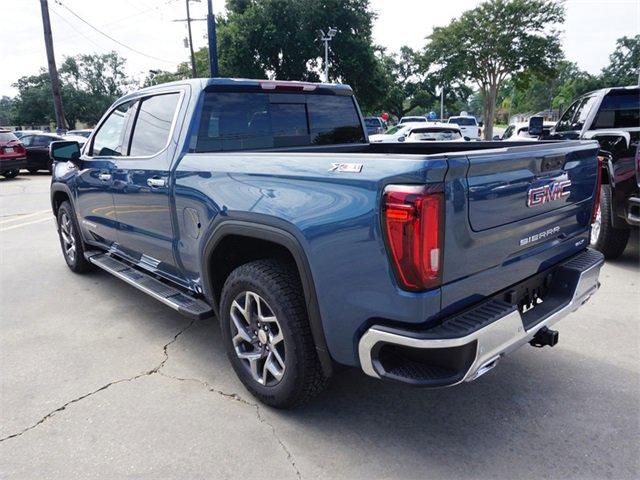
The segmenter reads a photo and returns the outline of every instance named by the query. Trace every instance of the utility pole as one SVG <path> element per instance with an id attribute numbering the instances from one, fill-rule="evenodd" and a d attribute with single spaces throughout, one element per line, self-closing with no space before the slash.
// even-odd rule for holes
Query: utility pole
<path id="1" fill-rule="evenodd" d="M 336 34 L 337 33 L 337 29 L 333 27 L 328 27 L 326 36 L 323 30 L 319 30 L 320 36 L 320 40 L 324 42 L 324 80 L 327 84 L 329 81 L 329 43 Z"/>
<path id="2" fill-rule="evenodd" d="M 440 117 L 440 121 L 443 121 L 444 119 L 444 86 L 442 86 L 441 91 L 441 109 L 440 113 L 441 113 Z"/>
<path id="3" fill-rule="evenodd" d="M 213 13 L 212 0 L 207 0 L 208 6 L 208 13 L 207 17 L 208 31 L 209 55 L 210 59 L 210 76 L 214 78 L 219 76 L 218 69 L 217 47 L 216 32 L 215 17 Z"/>
<path id="4" fill-rule="evenodd" d="M 40 0 L 42 15 L 45 42 L 49 73 L 52 86 L 53 98 L 57 129 L 66 129 L 66 123 L 63 109 L 59 79 L 55 59 L 49 13 L 47 0 Z"/>
<path id="5" fill-rule="evenodd" d="M 192 74 L 192 78 L 197 78 L 195 59 L 192 37 L 191 21 L 190 12 L 190 8 L 189 4 L 190 0 L 186 0 L 186 8 L 187 16 L 186 20 L 188 29 L 189 44 L 190 52 L 191 64 Z"/>

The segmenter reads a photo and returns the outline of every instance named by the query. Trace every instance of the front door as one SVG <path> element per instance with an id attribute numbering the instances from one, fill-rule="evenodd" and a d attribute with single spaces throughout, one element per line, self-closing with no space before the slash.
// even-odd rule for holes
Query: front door
<path id="1" fill-rule="evenodd" d="M 117 221 L 112 192 L 115 161 L 126 152 L 126 141 L 131 112 L 135 111 L 135 102 L 126 102 L 113 109 L 99 126 L 91 142 L 82 152 L 80 169 L 76 177 L 76 192 L 78 198 L 75 203 L 80 227 L 86 240 L 93 243 L 110 249 L 117 240 Z"/>
<path id="2" fill-rule="evenodd" d="M 115 159 L 115 168 L 113 174 L 113 187 L 114 201 L 118 223 L 118 246 L 120 253 L 143 268 L 170 278 L 175 281 L 180 281 L 180 275 L 175 262 L 173 250 L 173 229 L 170 201 L 169 171 L 175 147 L 172 137 L 176 119 L 176 113 L 183 92 L 169 92 L 141 98 L 132 124 L 128 156 Z"/>

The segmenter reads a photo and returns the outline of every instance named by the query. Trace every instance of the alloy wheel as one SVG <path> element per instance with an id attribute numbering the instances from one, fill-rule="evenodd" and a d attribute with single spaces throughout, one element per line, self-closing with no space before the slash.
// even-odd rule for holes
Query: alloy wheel
<path id="1" fill-rule="evenodd" d="M 233 347 L 237 356 L 255 381 L 264 386 L 273 386 L 279 383 L 282 379 L 286 369 L 285 362 L 285 346 L 284 337 L 279 322 L 268 304 L 260 295 L 250 291 L 245 291 L 237 295 L 230 308 L 230 323 Z"/>
<path id="2" fill-rule="evenodd" d="M 73 225 L 70 217 L 67 212 L 63 212 L 61 216 L 60 223 L 60 233 L 62 240 L 64 253 L 71 262 L 75 262 L 76 252 L 76 244 L 73 229 Z"/>

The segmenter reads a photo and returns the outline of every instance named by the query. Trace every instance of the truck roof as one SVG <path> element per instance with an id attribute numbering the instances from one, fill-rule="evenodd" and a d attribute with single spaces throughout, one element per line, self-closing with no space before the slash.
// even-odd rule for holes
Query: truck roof
<path id="1" fill-rule="evenodd" d="M 239 89 L 245 88 L 252 89 L 260 88 L 266 92 L 279 90 L 308 92 L 327 93 L 332 92 L 336 94 L 347 95 L 352 95 L 353 91 L 349 85 L 343 84 L 320 83 L 293 81 L 274 80 L 262 79 L 250 79 L 217 77 L 215 78 L 205 78 L 187 79 L 164 83 L 140 89 L 130 93 L 120 99 L 123 100 L 137 96 L 141 93 L 152 92 L 166 89 L 167 87 L 183 85 L 190 85 L 196 90 L 203 90 L 209 87 L 220 87 L 224 88 L 235 87 Z"/>

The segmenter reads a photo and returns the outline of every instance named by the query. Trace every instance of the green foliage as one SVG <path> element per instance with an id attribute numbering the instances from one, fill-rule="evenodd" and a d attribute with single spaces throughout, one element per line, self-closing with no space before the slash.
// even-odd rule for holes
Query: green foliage
<path id="1" fill-rule="evenodd" d="M 0 126 L 4 126 L 13 125 L 15 117 L 15 100 L 7 96 L 2 96 L 0 99 Z"/>
<path id="2" fill-rule="evenodd" d="M 76 123 L 80 121 L 90 124 L 95 124 L 106 110 L 133 83 L 124 72 L 125 60 L 115 52 L 105 54 L 83 55 L 65 58 L 59 69 L 59 73 L 65 117 L 70 128 L 74 128 Z M 15 122 L 23 125 L 34 125 L 50 123 L 55 120 L 50 79 L 46 70 L 42 68 L 37 75 L 21 77 L 13 86 L 19 91 L 14 104 L 15 113 Z"/>
<path id="3" fill-rule="evenodd" d="M 374 108 L 385 93 L 385 75 L 372 41 L 372 22 L 375 16 L 369 9 L 369 0 L 236 0 L 227 2 L 228 14 L 218 25 L 219 68 L 221 76 L 319 81 L 324 52 L 323 45 L 318 39 L 320 30 L 332 26 L 339 30 L 330 45 L 330 79 L 351 85 L 364 109 Z"/>
<path id="4" fill-rule="evenodd" d="M 616 48 L 609 58 L 610 62 L 609 66 L 603 69 L 602 76 L 607 83 L 620 86 L 627 85 L 636 85 L 639 83 L 640 53 L 640 34 L 633 37 L 622 37 L 617 40 L 616 44 Z"/>
<path id="5" fill-rule="evenodd" d="M 489 0 L 464 13 L 447 26 L 434 28 L 424 53 L 426 61 L 436 66 L 439 75 L 445 80 L 471 81 L 478 85 L 484 101 L 485 123 L 485 138 L 491 138 L 493 119 L 498 91 L 503 82 L 508 78 L 521 73 L 549 75 L 558 61 L 563 57 L 555 25 L 564 22 L 564 9 L 562 4 L 551 0 Z"/>

